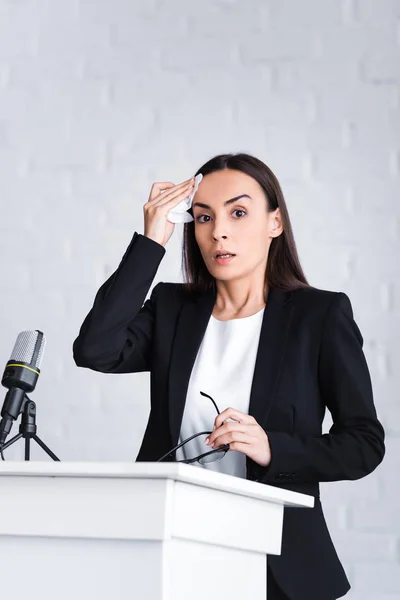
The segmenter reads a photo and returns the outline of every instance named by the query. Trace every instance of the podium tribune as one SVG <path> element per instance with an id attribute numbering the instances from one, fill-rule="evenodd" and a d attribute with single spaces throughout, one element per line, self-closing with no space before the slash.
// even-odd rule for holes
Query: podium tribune
<path id="1" fill-rule="evenodd" d="M 180 463 L 156 463 L 2 462 L 0 466 L 0 561 L 2 598 L 16 600 L 36 599 L 47 600 L 120 600 L 201 600 L 215 598 L 266 600 L 266 554 L 280 554 L 284 511 L 284 507 L 313 507 L 314 497 Z"/>

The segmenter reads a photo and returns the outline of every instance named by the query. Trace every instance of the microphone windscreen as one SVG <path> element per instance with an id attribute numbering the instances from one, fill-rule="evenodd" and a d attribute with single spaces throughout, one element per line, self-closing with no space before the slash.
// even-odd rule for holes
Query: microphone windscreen
<path id="1" fill-rule="evenodd" d="M 42 332 L 35 330 L 30 331 L 24 331 L 19 334 L 16 341 L 9 361 L 21 362 L 30 364 L 34 368 L 40 369 L 41 361 L 42 363 L 43 354 L 46 343 L 46 339 Z"/>

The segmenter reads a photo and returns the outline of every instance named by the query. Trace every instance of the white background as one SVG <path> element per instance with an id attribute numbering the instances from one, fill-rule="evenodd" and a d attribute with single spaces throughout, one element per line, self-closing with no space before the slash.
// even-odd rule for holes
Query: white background
<path id="1" fill-rule="evenodd" d="M 386 430 L 387 457 L 374 473 L 359 481 L 321 484 L 326 517 L 336 547 L 353 587 L 348 600 L 396 600 L 400 593 L 400 521 L 398 509 L 400 453 L 399 364 L 400 285 L 398 259 L 400 248 L 400 207 L 398 195 L 400 170 L 399 83 L 400 1 L 390 0 L 259 0 L 147 1 L 117 0 L 0 0 L 0 234 L 1 266 L 0 361 L 7 362 L 19 331 L 40 328 L 48 338 L 41 376 L 32 398 L 37 402 L 39 435 L 64 460 L 135 460 L 147 420 L 149 405 L 149 374 L 106 375 L 75 367 L 72 356 L 72 343 L 101 283 L 115 270 L 135 230 L 143 234 L 143 207 L 155 180 L 181 181 L 191 176 L 206 160 L 219 153 L 244 151 L 259 157 L 273 169 L 283 187 L 302 264 L 309 282 L 319 288 L 347 292 L 353 304 L 354 315 L 364 337 L 364 349 L 370 369 L 378 414 Z M 177 225 L 154 281 L 181 281 L 181 225 Z M 8 459 L 23 458 L 22 441 L 5 451 Z M 33 458 L 47 460 L 40 448 L 33 448 Z M 328 413 L 324 431 L 332 424 Z"/>

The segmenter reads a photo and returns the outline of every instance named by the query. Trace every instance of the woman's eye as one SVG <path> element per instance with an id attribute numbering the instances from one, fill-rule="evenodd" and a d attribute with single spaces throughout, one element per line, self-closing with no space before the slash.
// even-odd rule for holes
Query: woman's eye
<path id="1" fill-rule="evenodd" d="M 201 223 L 207 222 L 209 221 L 201 221 L 199 220 L 203 217 L 205 217 L 209 218 L 209 215 L 200 215 L 196 218 L 196 222 L 197 221 Z M 244 210 L 240 209 L 235 209 L 232 214 L 236 212 L 242 213 L 245 214 L 247 213 Z M 241 218 L 243 217 L 238 217 Z"/>

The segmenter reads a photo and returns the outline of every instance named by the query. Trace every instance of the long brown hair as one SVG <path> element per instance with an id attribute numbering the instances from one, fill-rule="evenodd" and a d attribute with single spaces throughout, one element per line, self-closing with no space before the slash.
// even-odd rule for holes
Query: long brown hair
<path id="1" fill-rule="evenodd" d="M 267 165 L 257 158 L 245 153 L 216 155 L 199 168 L 195 175 L 200 173 L 204 176 L 217 171 L 227 169 L 241 171 L 255 179 L 264 191 L 266 198 L 266 204 L 267 212 L 272 212 L 279 207 L 283 225 L 283 232 L 272 240 L 269 251 L 265 276 L 266 285 L 282 290 L 292 290 L 300 288 L 311 287 L 308 283 L 301 267 L 285 200 L 279 183 L 275 175 Z M 205 264 L 195 237 L 194 221 L 184 224 L 182 263 L 184 278 L 184 289 L 188 292 L 202 293 L 211 289 L 216 290 L 215 279 L 208 270 Z M 189 213 L 193 215 L 192 208 Z"/>

